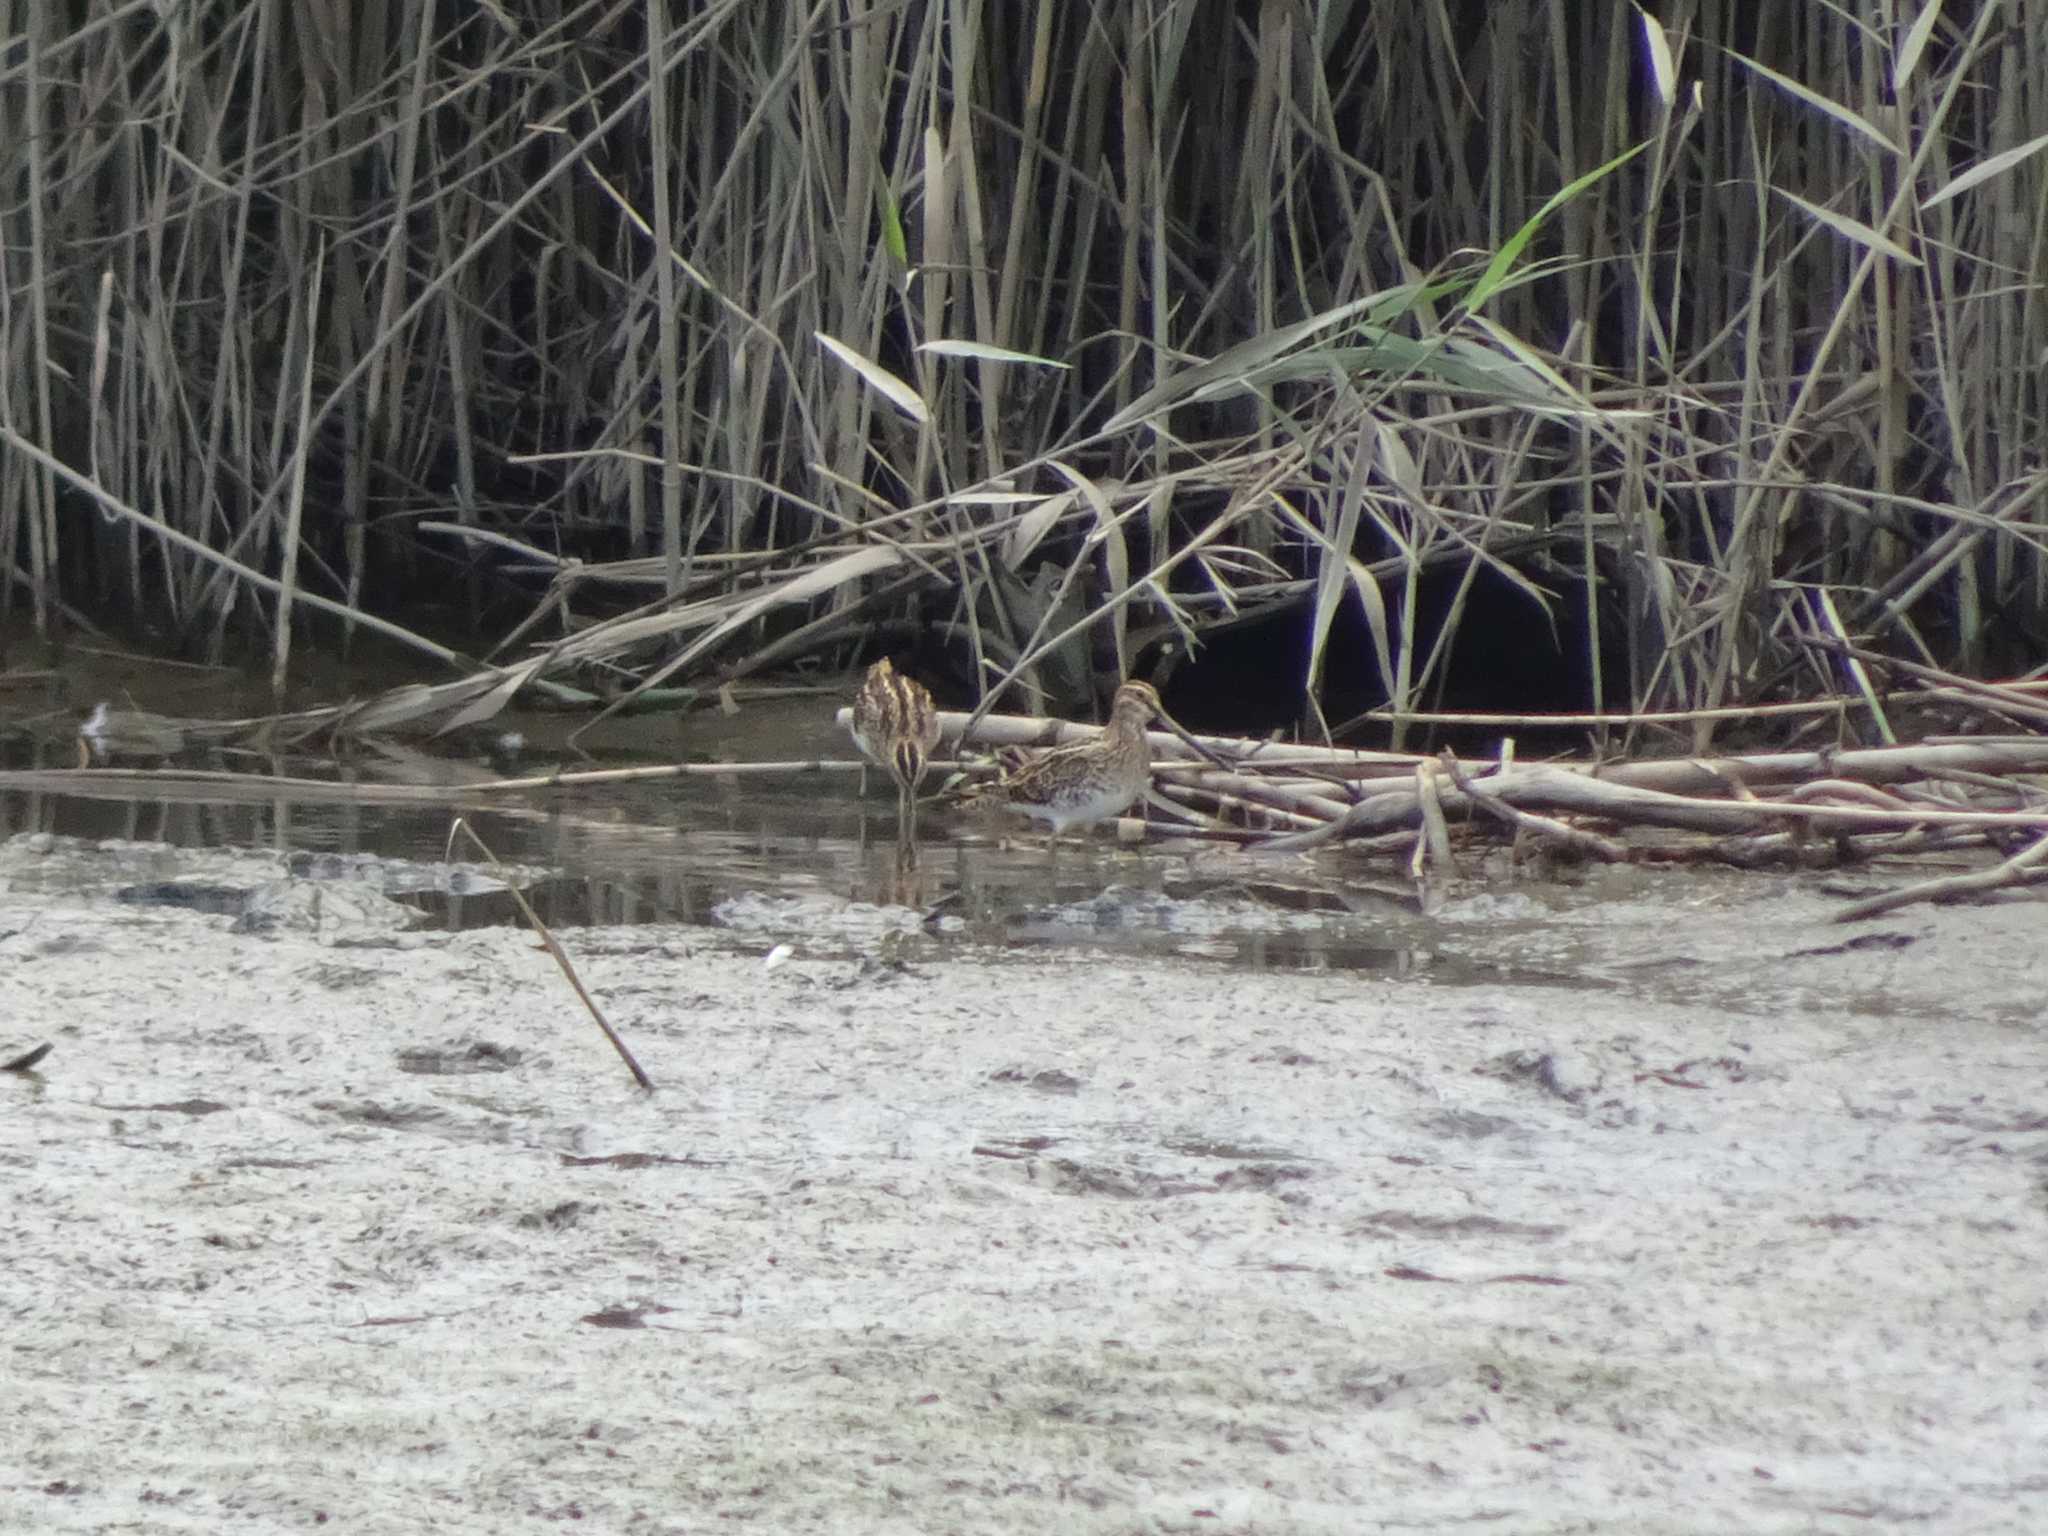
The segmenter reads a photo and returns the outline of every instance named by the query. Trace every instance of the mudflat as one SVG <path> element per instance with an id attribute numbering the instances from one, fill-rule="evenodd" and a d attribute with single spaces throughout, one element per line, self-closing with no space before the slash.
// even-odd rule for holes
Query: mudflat
<path id="1" fill-rule="evenodd" d="M 1794 879 L 1684 877 L 1555 893 L 1474 886 L 1413 930 L 1423 958 L 1404 972 L 1250 973 L 1196 960 L 978 949 L 912 934 L 882 946 L 889 913 L 771 933 L 640 927 L 564 933 L 582 975 L 660 1087 L 638 1091 L 527 935 L 409 931 L 368 893 L 322 889 L 308 906 L 266 854 L 200 855 L 22 837 L 0 846 L 0 1057 L 51 1043 L 32 1072 L 0 1075 L 0 1297 L 6 1320 L 0 1530 L 38 1532 L 281 1530 L 932 1532 L 2014 1532 L 2048 1529 L 2048 907 L 2026 898 L 1832 925 L 1840 897 Z M 138 876 L 174 867 L 193 888 L 272 880 L 271 919 L 134 897 Z M 1428 964 L 1428 934 L 1455 944 L 1457 968 Z"/>

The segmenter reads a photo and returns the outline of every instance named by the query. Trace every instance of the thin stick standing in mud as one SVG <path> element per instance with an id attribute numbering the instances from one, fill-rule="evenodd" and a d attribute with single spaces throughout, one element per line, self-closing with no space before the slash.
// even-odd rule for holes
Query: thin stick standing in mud
<path id="1" fill-rule="evenodd" d="M 582 984 L 569 957 L 508 875 L 506 889 L 541 939 L 543 946 L 554 959 L 591 1016 L 644 1091 L 653 1092 L 655 1085 L 618 1034 L 607 1021 Z M 457 816 L 451 824 L 447 847 L 450 854 L 457 834 L 464 834 L 478 848 L 493 867 L 503 873 L 505 868 L 464 817 Z"/>
<path id="2" fill-rule="evenodd" d="M 43 1059 L 53 1050 L 52 1043 L 44 1042 L 0 1065 L 0 1072 L 22 1075 L 30 1074 Z"/>

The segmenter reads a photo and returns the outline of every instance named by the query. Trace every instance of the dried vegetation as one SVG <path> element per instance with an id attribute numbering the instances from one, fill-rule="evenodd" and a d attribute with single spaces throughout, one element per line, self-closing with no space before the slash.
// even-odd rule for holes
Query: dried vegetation
<path id="1" fill-rule="evenodd" d="M 455 671 L 342 716 L 343 730 L 485 720 L 523 688 L 586 704 L 665 686 L 700 692 L 766 668 L 844 667 L 861 648 L 942 645 L 976 691 L 1075 714 L 1133 670 L 1156 676 L 1235 630 L 1286 612 L 1302 642 L 1276 664 L 1308 737 L 1344 733 L 1323 711 L 1333 654 L 1377 682 L 1379 741 L 1424 747 L 1459 639 L 1511 604 L 1559 636 L 1596 751 L 1710 747 L 1729 720 L 1816 701 L 1849 744 L 1894 745 L 1893 688 L 2032 674 L 2047 646 L 2048 18 L 2041 0 L 1939 4 L 1425 4 L 724 5 L 236 6 L 200 1 L 99 11 L 23 6 L 0 61 L 0 606 L 44 626 L 143 614 L 188 653 L 260 636 L 282 681 L 295 634 L 323 645 L 370 628 Z M 415 604 L 453 591 L 510 622 L 483 662 L 421 637 Z"/>

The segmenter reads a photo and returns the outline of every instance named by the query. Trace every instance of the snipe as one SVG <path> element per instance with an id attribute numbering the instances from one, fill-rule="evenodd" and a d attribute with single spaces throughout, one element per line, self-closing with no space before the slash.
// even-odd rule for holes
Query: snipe
<path id="1" fill-rule="evenodd" d="M 1127 681 L 1115 691 L 1108 726 L 1096 740 L 1054 749 L 1032 757 L 972 798 L 1000 804 L 1047 826 L 1054 835 L 1120 814 L 1142 795 L 1149 782 L 1152 754 L 1147 728 L 1154 719 L 1167 719 L 1157 692 L 1145 682 Z"/>
<path id="2" fill-rule="evenodd" d="M 921 683 L 896 672 L 890 659 L 882 658 L 868 670 L 852 707 L 850 730 L 864 756 L 888 769 L 899 788 L 899 818 L 905 831 L 914 824 L 917 788 L 926 774 L 930 754 L 940 740 L 940 728 L 931 694 Z"/>

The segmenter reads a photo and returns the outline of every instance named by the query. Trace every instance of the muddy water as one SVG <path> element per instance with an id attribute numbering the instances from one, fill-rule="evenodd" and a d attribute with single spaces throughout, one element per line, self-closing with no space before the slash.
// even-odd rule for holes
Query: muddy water
<path id="1" fill-rule="evenodd" d="M 847 686 L 744 692 L 736 709 L 615 716 L 586 731 L 583 716 L 511 711 L 451 741 L 364 744 L 344 759 L 203 749 L 168 758 L 123 755 L 102 767 L 193 767 L 320 780 L 445 786 L 446 804 L 364 804 L 179 786 L 162 795 L 113 774 L 72 776 L 65 788 L 0 786 L 0 838 L 23 834 L 272 854 L 283 872 L 333 881 L 381 864 L 386 887 L 434 928 L 456 930 L 519 923 L 515 903 L 488 883 L 407 878 L 405 870 L 446 860 L 452 817 L 460 809 L 503 861 L 523 868 L 528 899 L 553 926 L 698 924 L 749 946 L 795 933 L 816 949 L 850 953 L 875 933 L 900 928 L 931 944 L 1168 957 L 1226 969 L 1335 971 L 1574 988 L 1617 981 L 1670 995 L 1727 994 L 1755 957 L 1747 934 L 1725 952 L 1673 958 L 1666 942 L 1698 900 L 1757 904 L 1836 893 L 1843 902 L 1926 871 L 1873 869 L 1837 878 L 1595 868 L 1528 872 L 1500 853 L 1477 855 L 1425 912 L 1395 861 L 1343 850 L 1278 857 L 1192 843 L 1120 844 L 1104 830 L 1054 843 L 1007 822 L 928 808 L 913 846 L 901 844 L 887 777 L 875 771 L 864 793 L 849 740 L 833 720 Z M 213 670 L 151 667 L 85 654 L 54 674 L 0 673 L 0 770 L 75 766 L 79 724 L 98 700 L 204 719 L 262 713 L 267 695 L 256 678 Z M 524 795 L 464 796 L 464 784 L 564 770 L 655 768 L 676 763 L 733 770 Z M 372 693 L 401 679 L 332 672 L 315 682 L 323 699 Z M 1621 923 L 1642 932 L 1613 953 L 1587 941 Z M 798 765 L 794 772 L 752 772 L 761 763 Z"/>
<path id="2" fill-rule="evenodd" d="M 927 944 L 1165 957 L 1233 970 L 1351 971 L 1459 984 L 1503 982 L 1574 989 L 1618 981 L 1671 996 L 1735 993 L 1755 953 L 1746 934 L 1724 952 L 1674 959 L 1664 942 L 1697 900 L 1760 904 L 1836 891 L 1844 901 L 1925 871 L 1867 871 L 1837 879 L 1631 868 L 1525 871 L 1500 853 L 1478 855 L 1428 913 L 1394 861 L 1345 851 L 1275 857 L 1192 843 L 1121 845 L 1104 830 L 1054 843 L 1008 822 L 928 808 L 913 847 L 899 843 L 891 785 L 874 771 L 864 794 L 849 740 L 832 719 L 849 688 L 765 689 L 744 695 L 737 709 L 616 716 L 579 735 L 583 716 L 511 711 L 452 742 L 363 745 L 345 759 L 201 749 L 173 758 L 122 756 L 106 767 L 207 767 L 254 775 L 446 786 L 447 804 L 363 804 L 180 788 L 161 797 L 113 776 L 102 790 L 90 774 L 66 789 L 0 787 L 0 838 L 23 834 L 274 854 L 282 872 L 332 881 L 384 865 L 383 883 L 431 927 L 454 930 L 521 923 L 515 903 L 488 883 L 407 878 L 406 868 L 447 859 L 452 816 L 460 809 L 503 861 L 523 868 L 527 898 L 554 927 L 694 924 L 761 949 L 794 934 L 817 952 L 852 953 L 879 931 L 914 931 Z M 201 669 L 146 670 L 104 663 L 29 686 L 0 687 L 0 769 L 74 766 L 78 725 L 98 698 L 206 719 L 261 713 L 265 695 L 256 679 Z M 463 796 L 463 784 L 558 770 L 656 768 L 676 762 L 734 770 L 516 796 Z M 396 679 L 326 677 L 327 698 L 375 691 Z M 1587 940 L 1638 923 L 1642 936 L 1612 952 Z M 810 765 L 794 772 L 752 773 L 758 763 Z"/>
<path id="3" fill-rule="evenodd" d="M 245 774 L 449 785 L 449 806 L 341 804 L 183 789 L 163 798 L 112 780 L 65 790 L 0 787 L 0 836 L 18 832 L 411 861 L 442 859 L 457 805 L 501 858 L 546 872 L 527 893 L 551 925 L 689 922 L 757 929 L 807 920 L 823 936 L 852 904 L 934 910 L 933 931 L 972 942 L 1171 953 L 1252 967 L 1402 966 L 1406 943 L 1387 939 L 1383 924 L 1402 909 L 1403 893 L 1341 858 L 1248 867 L 1192 848 L 1167 855 L 1119 844 L 1105 832 L 1052 845 L 1020 826 L 928 809 L 913 848 L 899 845 L 892 788 L 878 771 L 863 795 L 849 740 L 833 722 L 843 689 L 749 695 L 737 711 L 616 718 L 572 742 L 580 718 L 509 712 L 455 746 L 368 744 L 340 763 L 305 754 L 270 758 L 213 749 L 166 758 L 123 756 L 108 766 L 220 768 Z M 543 795 L 461 798 L 462 783 L 555 770 L 652 768 L 674 763 L 734 765 L 734 773 L 598 786 Z M 17 712 L 11 736 L 0 696 L 0 768 L 67 767 L 76 761 L 79 706 Z M 410 895 L 440 926 L 468 927 L 517 920 L 509 898 Z M 147 694 L 157 707 L 212 718 L 254 708 L 246 692 L 190 682 Z M 818 762 L 797 773 L 749 773 L 747 764 Z M 506 734 L 522 743 L 514 754 L 492 749 Z"/>

